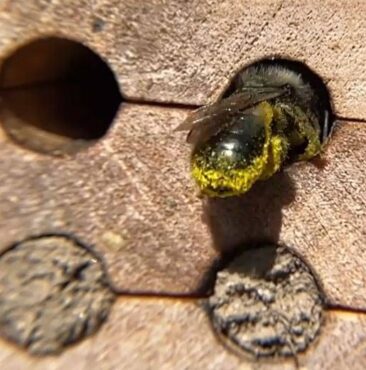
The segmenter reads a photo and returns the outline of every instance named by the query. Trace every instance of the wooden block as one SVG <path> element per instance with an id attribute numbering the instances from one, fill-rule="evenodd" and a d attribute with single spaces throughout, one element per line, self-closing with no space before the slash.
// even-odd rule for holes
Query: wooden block
<path id="1" fill-rule="evenodd" d="M 328 315 L 326 324 L 322 331 L 321 336 L 316 344 L 304 355 L 299 360 L 300 366 L 306 369 L 322 369 L 326 368 L 337 369 L 348 369 L 361 370 L 366 367 L 366 319 L 364 314 L 357 314 L 348 312 L 336 311 L 331 311 Z"/>
<path id="2" fill-rule="evenodd" d="M 259 183 L 242 198 L 202 200 L 197 198 L 194 184 L 189 175 L 189 148 L 185 143 L 184 134 L 172 131 L 188 113 L 184 110 L 126 104 L 120 111 L 115 124 L 106 137 L 87 149 L 67 158 L 58 158 L 30 152 L 15 145 L 3 136 L 0 149 L 2 158 L 0 176 L 0 229 L 3 235 L 0 245 L 2 251 L 14 242 L 33 235 L 53 233 L 72 233 L 103 256 L 113 284 L 122 291 L 179 294 L 200 294 L 218 256 L 214 249 L 222 252 L 266 241 L 283 243 L 299 253 L 314 271 L 330 303 L 361 309 L 366 308 L 365 229 L 365 171 L 362 163 L 365 153 L 366 126 L 361 123 L 340 123 L 324 154 L 320 169 L 313 163 L 301 163 L 293 165 L 267 182 Z"/>
<path id="3" fill-rule="evenodd" d="M 248 193 L 243 198 L 217 199 L 206 202 L 205 209 L 206 219 L 213 234 L 214 242 L 219 250 L 227 250 L 237 246 L 266 241 L 278 242 L 290 247 L 304 258 L 317 276 L 330 304 L 342 305 L 362 309 L 366 308 L 365 292 L 366 280 L 366 269 L 363 262 L 366 257 L 366 228 L 366 199 L 365 195 L 366 183 L 366 173 L 362 160 L 365 154 L 366 125 L 362 123 L 343 123 L 338 125 L 336 130 L 320 160 L 309 163 L 300 163 L 292 165 L 266 182 L 259 183 Z"/>
<path id="4" fill-rule="evenodd" d="M 53 233 L 71 233 L 103 255 L 113 283 L 119 289 L 130 291 L 164 292 L 173 294 L 190 293 L 198 290 L 203 276 L 209 268 L 216 254 L 210 246 L 210 236 L 201 220 L 200 201 L 196 196 L 194 186 L 189 177 L 189 147 L 185 145 L 182 135 L 172 132 L 185 116 L 187 111 L 132 105 L 127 105 L 122 108 L 113 128 L 105 138 L 88 149 L 68 158 L 58 158 L 30 152 L 15 145 L 3 137 L 0 149 L 2 157 L 8 159 L 1 162 L 0 198 L 1 205 L 0 230 L 5 234 L 0 243 L 1 251 L 16 241 L 35 235 Z"/>
<path id="5" fill-rule="evenodd" d="M 200 201 L 189 175 L 189 149 L 182 134 L 172 131 L 186 116 L 188 110 L 128 103 L 122 105 L 112 127 L 106 136 L 78 153 L 60 158 L 35 153 L 17 146 L 0 129 L 0 210 L 1 252 L 15 242 L 34 235 L 49 233 L 71 233 L 97 251 L 103 258 L 113 286 L 121 292 L 181 295 L 203 294 L 220 253 L 266 241 L 285 244 L 302 256 L 313 270 L 330 306 L 346 306 L 356 311 L 366 309 L 366 210 L 366 173 L 364 168 L 366 123 L 343 122 L 339 124 L 322 160 L 294 165 L 267 181 L 259 184 L 241 199 Z M 200 105 L 218 99 L 238 69 L 259 59 L 275 55 L 303 62 L 322 78 L 330 90 L 336 114 L 350 118 L 366 119 L 366 90 L 365 1 L 353 0 L 346 5 L 333 0 L 284 2 L 280 0 L 228 1 L 151 1 L 112 0 L 51 2 L 44 0 L 3 0 L 0 5 L 0 65 L 18 48 L 37 39 L 50 36 L 73 39 L 89 47 L 106 61 L 113 71 L 125 97 L 131 101 Z M 54 358 L 33 358 L 4 342 L 0 341 L 0 364 L 7 369 L 30 368 L 64 368 L 77 364 L 77 368 L 148 368 L 293 369 L 294 361 L 256 362 L 232 354 L 215 338 L 205 315 L 194 301 L 168 300 L 120 297 L 114 307 L 112 314 L 100 332 Z M 300 368 L 365 369 L 365 319 L 363 314 L 330 311 L 319 339 L 306 354 L 299 356 Z M 51 74 L 64 66 L 66 50 L 57 50 L 63 64 L 48 66 Z M 32 82 L 37 77 L 24 71 L 22 79 Z"/>
<path id="6" fill-rule="evenodd" d="M 296 370 L 294 359 L 266 361 L 259 361 L 249 357 L 232 353 L 216 338 L 203 310 L 195 303 L 187 301 L 134 298 L 120 298 L 116 303 L 108 321 L 96 335 L 70 348 L 58 357 L 43 358 L 35 358 L 21 352 L 4 341 L 0 341 L 0 363 L 6 363 L 6 369 L 11 370 L 27 368 L 36 369 L 63 369 L 71 367 L 77 369 L 150 369 L 155 368 L 178 369 L 258 369 L 262 370 L 277 369 Z M 320 337 L 313 345 L 308 353 L 299 356 L 298 360 L 301 369 L 323 369 L 328 366 L 335 370 L 352 369 L 364 369 L 366 362 L 365 344 L 366 323 L 364 315 L 350 314 L 338 312 L 329 312 Z"/>
<path id="7" fill-rule="evenodd" d="M 216 99 L 239 68 L 258 59 L 275 55 L 295 59 L 305 63 L 323 78 L 333 95 L 336 113 L 344 116 L 366 118 L 366 95 L 365 80 L 366 46 L 364 40 L 366 29 L 364 18 L 366 3 L 361 0 L 353 0 L 344 11 L 344 4 L 333 0 L 323 1 L 320 7 L 317 1 L 300 0 L 295 2 L 286 2 L 279 0 L 253 1 L 249 4 L 240 0 L 230 1 L 211 1 L 191 0 L 187 2 L 175 1 L 164 2 L 156 0 L 152 2 L 107 0 L 89 1 L 69 0 L 65 2 L 3 0 L 0 6 L 0 54 L 2 58 L 21 45 L 37 38 L 49 35 L 67 37 L 86 44 L 108 61 L 115 73 L 125 96 L 135 99 L 192 104 L 200 104 Z"/>

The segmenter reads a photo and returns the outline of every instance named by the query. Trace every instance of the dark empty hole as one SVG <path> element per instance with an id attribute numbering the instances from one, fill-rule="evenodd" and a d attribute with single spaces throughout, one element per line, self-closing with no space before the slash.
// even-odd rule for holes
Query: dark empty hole
<path id="1" fill-rule="evenodd" d="M 0 73 L 1 119 L 7 134 L 17 142 L 32 149 L 42 151 L 63 151 L 70 148 L 70 144 L 74 142 L 89 142 L 100 138 L 106 133 L 114 118 L 122 99 L 117 82 L 113 73 L 105 61 L 90 49 L 80 43 L 66 39 L 54 37 L 49 37 L 36 40 L 20 48 L 3 61 Z"/>
<path id="2" fill-rule="evenodd" d="M 321 132 L 323 138 L 327 137 L 331 132 L 334 121 L 334 117 L 331 102 L 330 94 L 325 84 L 320 76 L 318 75 L 303 63 L 298 61 L 280 58 L 264 58 L 242 69 L 243 70 L 250 67 L 259 67 L 276 66 L 284 68 L 294 72 L 298 74 L 302 77 L 303 81 L 309 84 L 315 92 L 317 96 L 317 100 L 315 109 L 317 110 L 319 114 L 322 133 Z M 223 96 L 226 97 L 232 94 L 236 90 L 237 78 L 241 78 L 238 73 L 229 85 Z"/>

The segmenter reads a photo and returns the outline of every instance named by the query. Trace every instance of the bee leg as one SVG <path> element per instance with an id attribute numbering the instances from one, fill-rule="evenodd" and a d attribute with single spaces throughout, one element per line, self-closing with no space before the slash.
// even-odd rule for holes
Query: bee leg
<path id="1" fill-rule="evenodd" d="M 304 121 L 302 128 L 301 127 L 301 132 L 308 141 L 308 144 L 303 154 L 299 155 L 298 160 L 308 160 L 319 154 L 322 148 L 321 142 L 320 141 L 318 132 L 316 131 L 308 121 L 306 121 L 305 123 Z"/>
<path id="2" fill-rule="evenodd" d="M 260 178 L 261 180 L 265 180 L 269 178 L 274 174 L 281 168 L 283 163 L 286 158 L 288 151 L 288 146 L 289 148 L 288 142 L 285 136 L 279 135 L 273 135 L 270 140 L 270 143 L 268 151 L 268 160 L 266 165 Z"/>
<path id="3" fill-rule="evenodd" d="M 313 119 L 307 114 L 299 107 L 293 107 L 291 110 L 287 107 L 283 107 L 287 114 L 292 117 L 296 126 L 296 133 L 299 138 L 307 141 L 307 145 L 305 149 L 303 154 L 300 154 L 297 158 L 298 161 L 308 160 L 312 158 L 320 153 L 322 149 L 322 145 L 320 139 L 320 129 L 315 117 Z"/>

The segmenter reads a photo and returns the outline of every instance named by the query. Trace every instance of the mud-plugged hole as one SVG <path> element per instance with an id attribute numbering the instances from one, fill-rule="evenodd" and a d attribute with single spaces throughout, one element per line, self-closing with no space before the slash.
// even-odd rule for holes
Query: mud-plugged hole
<path id="1" fill-rule="evenodd" d="M 257 61 L 241 69 L 234 77 L 225 91 L 222 97 L 226 97 L 232 94 L 237 88 L 242 72 L 252 67 L 261 68 L 273 68 L 277 69 L 279 68 L 287 70 L 290 73 L 294 73 L 300 76 L 303 81 L 311 87 L 315 95 L 315 109 L 318 113 L 322 132 L 321 133 L 323 140 L 331 133 L 334 122 L 334 115 L 333 113 L 331 97 L 328 89 L 322 78 L 315 72 L 305 64 L 299 61 L 278 57 L 272 57 L 270 58 L 265 58 Z"/>
<path id="2" fill-rule="evenodd" d="M 225 268 L 218 272 L 213 295 L 205 303 L 214 328 L 226 345 L 238 351 L 259 357 L 286 356 L 294 356 L 298 353 L 305 351 L 318 335 L 323 321 L 323 310 L 324 302 L 322 294 L 311 271 L 301 259 L 286 248 L 274 245 L 265 245 L 247 250 L 238 256 Z"/>
<path id="3" fill-rule="evenodd" d="M 75 41 L 56 37 L 49 37 L 35 40 L 19 48 L 2 61 L 0 72 L 0 81 L 1 123 L 9 137 L 19 144 L 36 151 L 57 154 L 74 151 L 103 137 L 111 125 L 121 102 L 122 98 L 115 76 L 106 62 L 89 48 Z"/>
<path id="4" fill-rule="evenodd" d="M 73 238 L 57 235 L 31 238 L 18 243 L 0 255 L 0 335 L 26 349 L 33 354 L 40 355 L 55 354 L 60 352 L 68 345 L 96 332 L 107 317 L 115 297 L 111 290 L 101 261 L 88 249 Z"/>

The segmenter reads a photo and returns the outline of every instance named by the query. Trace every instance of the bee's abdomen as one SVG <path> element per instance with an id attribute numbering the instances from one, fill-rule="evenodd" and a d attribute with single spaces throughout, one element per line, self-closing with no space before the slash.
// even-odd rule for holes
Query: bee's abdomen
<path id="1" fill-rule="evenodd" d="M 252 185 L 261 175 L 266 165 L 267 159 L 268 135 L 268 122 L 263 121 L 263 116 L 257 115 L 250 111 L 250 114 L 244 114 L 235 118 L 235 122 L 230 125 L 218 135 L 214 137 L 195 150 L 192 159 L 192 172 L 193 176 L 203 192 L 210 195 L 219 196 L 227 196 L 240 194 L 248 190 Z"/>
<path id="2" fill-rule="evenodd" d="M 212 167 L 219 166 L 221 162 L 225 162 L 226 165 L 232 168 L 239 168 L 248 166 L 252 161 L 262 153 L 264 144 L 266 139 L 266 135 L 264 123 L 255 120 L 251 114 L 250 116 L 244 115 L 236 119 L 235 123 L 225 130 L 219 135 L 213 138 L 198 150 L 203 155 L 211 157 L 211 163 Z"/>
<path id="3" fill-rule="evenodd" d="M 227 160 L 231 162 L 234 168 L 238 168 L 248 166 L 257 157 L 262 153 L 265 140 L 265 132 L 264 127 L 259 127 L 259 129 L 253 130 L 250 133 L 251 128 L 245 128 L 247 127 L 240 128 L 235 127 L 224 134 L 212 149 L 218 157 L 227 158 Z"/>

